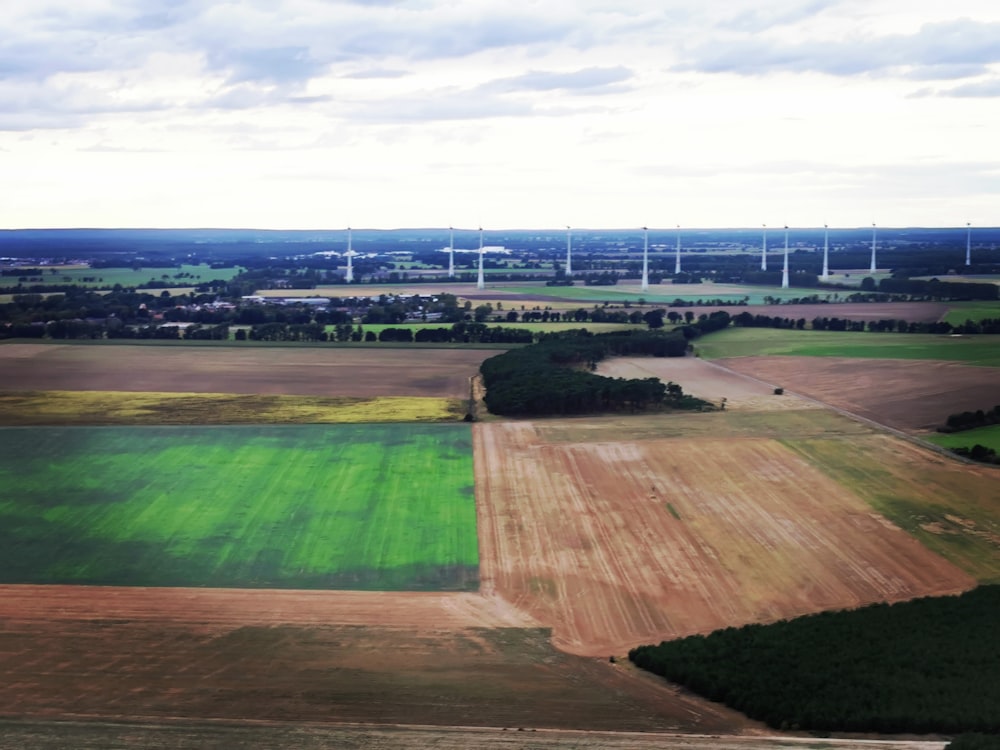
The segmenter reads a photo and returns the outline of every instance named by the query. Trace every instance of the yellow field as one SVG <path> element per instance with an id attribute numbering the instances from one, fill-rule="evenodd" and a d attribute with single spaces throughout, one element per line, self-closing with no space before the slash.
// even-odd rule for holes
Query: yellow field
<path id="1" fill-rule="evenodd" d="M 0 393 L 0 424 L 7 426 L 52 425 L 91 425 L 296 423 L 432 422 L 460 420 L 465 414 L 465 400 L 434 397 L 382 397 L 368 398 L 192 393 L 102 391 L 25 391 Z"/>

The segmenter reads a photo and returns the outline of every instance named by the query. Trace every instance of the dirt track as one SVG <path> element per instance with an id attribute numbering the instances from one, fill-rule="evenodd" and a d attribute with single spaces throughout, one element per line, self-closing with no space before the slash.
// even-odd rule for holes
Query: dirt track
<path id="1" fill-rule="evenodd" d="M 942 424 L 951 413 L 988 408 L 1000 402 L 1000 368 L 979 367 L 939 361 L 859 359 L 824 357 L 763 356 L 730 358 L 717 361 L 720 365 L 783 387 L 897 429 L 913 431 L 928 431 Z"/>

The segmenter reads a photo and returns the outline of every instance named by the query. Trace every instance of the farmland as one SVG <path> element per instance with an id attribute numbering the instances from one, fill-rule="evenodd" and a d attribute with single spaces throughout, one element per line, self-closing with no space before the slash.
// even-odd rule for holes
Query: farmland
<path id="1" fill-rule="evenodd" d="M 76 285 L 85 287 L 109 289 L 117 284 L 123 287 L 134 287 L 141 284 L 155 283 L 165 288 L 181 286 L 218 280 L 228 280 L 240 273 L 241 268 L 213 268 L 206 264 L 196 265 L 182 264 L 178 267 L 160 268 L 119 268 L 64 267 L 45 269 L 45 273 L 35 275 L 22 283 L 29 288 L 33 284 L 60 285 Z"/>
<path id="2" fill-rule="evenodd" d="M 46 428 L 0 430 L 3 487 L 0 580 L 9 583 L 78 583 L 108 585 L 392 589 L 474 589 L 478 578 L 469 428 L 463 425 L 403 426 L 354 425 L 335 427 L 248 427 Z M 432 459 L 438 468 L 433 474 L 423 469 Z"/>
<path id="3" fill-rule="evenodd" d="M 904 334 L 819 331 L 798 331 L 763 328 L 740 329 L 732 328 L 701 339 L 696 347 L 700 356 L 710 359 L 747 356 L 777 356 L 845 357 L 867 359 L 899 359 L 947 361 L 981 366 L 1000 367 L 1000 336 L 988 335 L 957 337 L 928 334 Z"/>
<path id="4" fill-rule="evenodd" d="M 927 550 L 853 492 L 776 440 L 726 437 L 603 442 L 600 431 L 581 431 L 577 439 L 548 440 L 548 423 L 519 422 L 476 426 L 476 484 L 492 501 L 480 509 L 481 581 L 553 628 L 553 640 L 562 650 L 589 655 L 614 653 L 634 643 L 703 632 L 731 624 L 775 620 L 819 610 L 966 590 L 975 584 L 971 575 Z M 847 462 L 857 451 L 857 436 L 844 440 L 833 436 L 817 441 Z M 986 506 L 992 496 L 988 476 L 971 485 Z M 984 549 L 996 551 L 987 539 Z"/>
<path id="5" fill-rule="evenodd" d="M 981 427 L 949 434 L 935 434 L 926 436 L 928 440 L 934 443 L 948 448 L 969 447 L 979 444 L 1000 452 L 1000 425 L 990 425 L 992 426 Z"/>
<path id="6" fill-rule="evenodd" d="M 469 395 L 469 378 L 493 351 L 454 349 L 0 344 L 0 411 L 11 422 L 150 424 L 144 427 L 5 429 L 0 569 L 24 575 L 0 585 L 0 717 L 71 717 L 107 722 L 141 716 L 151 742 L 171 726 L 172 737 L 236 736 L 249 725 L 297 734 L 282 746 L 359 732 L 386 742 L 523 745 L 503 727 L 724 734 L 735 749 L 763 727 L 637 671 L 620 659 L 633 645 L 720 627 L 971 588 L 1000 578 L 995 470 L 961 464 L 794 395 L 734 371 L 736 359 L 619 359 L 600 363 L 601 375 L 671 379 L 693 395 L 727 403 L 726 411 L 521 421 L 492 418 L 474 425 L 200 426 L 210 422 L 337 421 L 339 410 L 357 409 L 352 419 L 368 422 L 401 395 L 399 421 L 437 419 L 402 407 L 432 401 L 455 404 Z M 35 737 L 119 737 L 106 723 L 77 728 L 29 721 L 19 727 Z M 643 747 L 647 737 L 573 735 L 571 742 Z M 387 724 L 439 726 L 389 737 Z M 540 732 L 526 742 L 558 744 L 564 736 Z M 772 357 L 791 362 L 834 362 L 834 358 Z M 990 376 L 991 367 L 941 363 Z M 652 735 L 649 744 L 696 742 Z M 895 363 L 928 369 L 927 361 L 899 359 Z M 925 388 L 945 375 L 932 367 Z"/>
<path id="7" fill-rule="evenodd" d="M 434 349 L 432 354 L 416 355 L 413 350 L 380 348 L 196 346 L 77 345 L 0 343 L 0 391 L 87 390 L 321 396 L 367 398 L 385 396 L 468 398 L 470 377 L 475 375 L 482 360 L 497 353 L 486 349 Z"/>

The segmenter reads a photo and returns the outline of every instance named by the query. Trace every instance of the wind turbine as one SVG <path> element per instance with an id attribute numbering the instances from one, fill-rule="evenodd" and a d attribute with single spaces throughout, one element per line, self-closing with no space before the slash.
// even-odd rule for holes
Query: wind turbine
<path id="1" fill-rule="evenodd" d="M 454 228 L 449 226 L 449 247 L 441 251 L 449 253 L 449 261 L 448 274 L 449 278 L 455 278 L 454 261 Z"/>
<path id="2" fill-rule="evenodd" d="M 676 276 L 681 273 L 681 248 L 680 225 L 677 225 L 676 230 L 677 230 L 676 243 L 676 251 L 675 268 L 674 272 Z"/>
<path id="3" fill-rule="evenodd" d="M 877 224 L 873 223 L 872 248 L 870 268 L 870 273 L 876 273 L 877 269 L 876 262 L 876 248 L 877 244 L 876 235 L 876 225 Z"/>
<path id="4" fill-rule="evenodd" d="M 785 224 L 784 260 L 783 265 L 782 284 L 782 288 L 785 289 L 789 288 L 789 269 L 788 265 L 789 253 L 789 233 L 788 226 Z"/>
<path id="5" fill-rule="evenodd" d="M 763 224 L 763 240 L 761 262 L 761 270 L 766 272 L 767 268 L 767 228 L 766 224 Z"/>
<path id="6" fill-rule="evenodd" d="M 567 225 L 566 227 L 567 233 L 567 251 L 566 260 L 565 275 L 568 277 L 572 275 L 571 250 L 572 247 L 571 242 L 571 227 Z"/>
<path id="7" fill-rule="evenodd" d="M 648 228 L 644 226 L 643 228 L 644 236 L 644 242 L 643 263 L 641 285 L 641 289 L 643 292 L 648 291 Z"/>
<path id="8" fill-rule="evenodd" d="M 829 246 L 828 237 L 828 225 L 824 223 L 824 246 L 823 269 L 821 278 L 825 280 L 829 278 L 828 257 Z"/>
<path id="9" fill-rule="evenodd" d="M 352 248 L 352 231 L 350 227 L 347 228 L 348 234 L 348 248 L 345 254 L 347 258 L 347 268 L 345 278 L 346 283 L 352 283 L 354 279 L 352 259 L 357 253 L 354 252 Z"/>
<path id="10" fill-rule="evenodd" d="M 966 256 L 965 265 L 970 267 L 971 263 L 971 223 L 967 221 L 967 241 Z"/>
<path id="11" fill-rule="evenodd" d="M 479 247 L 479 259 L 478 272 L 477 289 L 481 290 L 485 288 L 483 259 L 484 257 L 483 228 L 479 227 L 480 240 Z"/>

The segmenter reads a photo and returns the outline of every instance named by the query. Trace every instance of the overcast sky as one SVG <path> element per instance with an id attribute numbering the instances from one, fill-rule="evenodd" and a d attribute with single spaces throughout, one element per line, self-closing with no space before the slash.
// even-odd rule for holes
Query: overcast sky
<path id="1" fill-rule="evenodd" d="M 424 227 L 666 227 L 813 226 L 1000 225 L 1000 1 L 988 0 L 417 0 L 229 0 L 0 0 L 0 227 L 255 227 L 259 228 Z"/>

